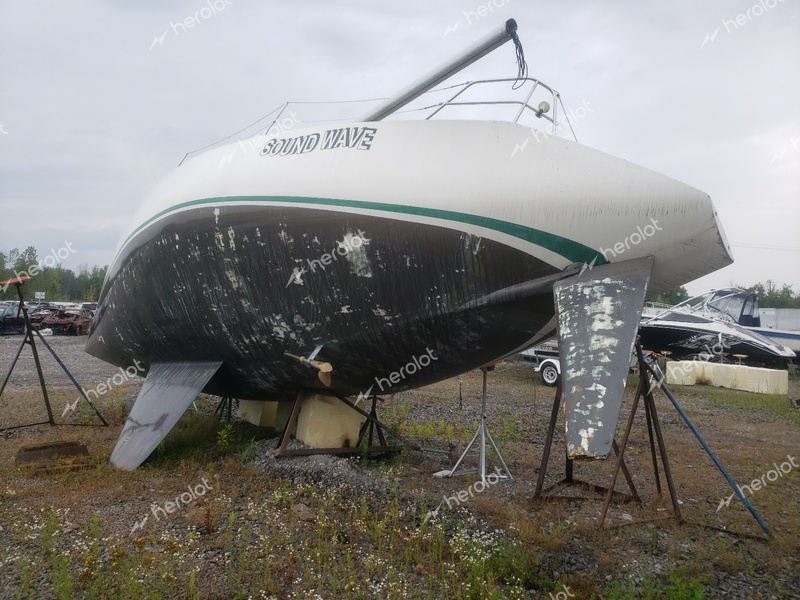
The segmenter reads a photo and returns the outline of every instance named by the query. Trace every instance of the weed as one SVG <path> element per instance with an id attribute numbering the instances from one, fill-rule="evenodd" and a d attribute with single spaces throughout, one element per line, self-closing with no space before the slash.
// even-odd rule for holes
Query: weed
<path id="1" fill-rule="evenodd" d="M 608 600 L 631 600 L 635 599 L 654 600 L 705 600 L 705 593 L 702 581 L 695 579 L 685 582 L 678 573 L 672 573 L 666 581 L 648 577 L 641 582 L 639 590 L 631 581 L 624 584 L 616 579 L 606 586 L 604 596 Z"/>
<path id="2" fill-rule="evenodd" d="M 745 392 L 739 392 L 727 390 L 709 389 L 702 392 L 712 407 L 730 410 L 743 414 L 750 414 L 762 412 L 786 419 L 796 425 L 800 425 L 800 412 L 792 407 L 786 396 L 778 395 L 760 394 Z"/>

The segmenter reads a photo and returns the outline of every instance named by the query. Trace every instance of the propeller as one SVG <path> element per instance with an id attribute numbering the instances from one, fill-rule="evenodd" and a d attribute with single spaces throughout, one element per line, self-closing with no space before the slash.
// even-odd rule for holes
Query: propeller
<path id="1" fill-rule="evenodd" d="M 308 365 L 317 370 L 319 379 L 326 387 L 330 387 L 332 382 L 332 377 L 331 373 L 333 370 L 331 363 L 319 361 L 285 352 L 285 355 L 295 359 L 304 364 Z M 316 356 L 316 350 L 312 355 L 312 356 Z"/>

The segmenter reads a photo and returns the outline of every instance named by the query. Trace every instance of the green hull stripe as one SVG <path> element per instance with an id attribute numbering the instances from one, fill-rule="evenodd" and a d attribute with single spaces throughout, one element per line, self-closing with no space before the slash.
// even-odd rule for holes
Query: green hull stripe
<path id="1" fill-rule="evenodd" d="M 290 204 L 331 206 L 373 210 L 391 213 L 415 215 L 485 227 L 532 243 L 552 251 L 566 258 L 572 262 L 603 264 L 608 262 L 598 251 L 579 243 L 557 235 L 521 225 L 492 218 L 446 210 L 365 201 L 319 198 L 262 196 L 233 196 L 192 200 L 175 205 L 160 212 L 143 223 L 129 237 L 123 247 L 139 232 L 153 222 L 165 215 L 181 209 L 196 206 L 244 202 L 285 203 Z"/>

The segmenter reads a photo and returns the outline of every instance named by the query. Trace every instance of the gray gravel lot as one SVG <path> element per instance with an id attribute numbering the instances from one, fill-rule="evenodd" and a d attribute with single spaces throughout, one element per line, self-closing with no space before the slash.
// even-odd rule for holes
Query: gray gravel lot
<path id="1" fill-rule="evenodd" d="M 84 389 L 91 389 L 119 372 L 119 368 L 104 362 L 86 353 L 84 349 L 88 336 L 49 336 L 44 339 Z M 38 386 L 38 377 L 31 348 L 25 345 L 8 384 L 9 388 L 25 389 Z M 37 336 L 36 344 L 46 383 L 58 387 L 71 385 L 68 378 L 41 340 Z M 0 372 L 4 377 L 23 339 L 22 335 L 0 336 Z"/>

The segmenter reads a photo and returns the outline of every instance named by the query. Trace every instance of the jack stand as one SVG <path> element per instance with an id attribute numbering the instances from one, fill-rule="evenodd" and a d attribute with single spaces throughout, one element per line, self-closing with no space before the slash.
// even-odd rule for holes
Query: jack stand
<path id="1" fill-rule="evenodd" d="M 45 424 L 56 425 L 54 419 L 35 342 L 34 332 L 78 390 L 80 394 L 88 403 L 102 422 L 104 426 L 108 426 L 108 422 L 104 418 L 51 347 L 44 339 L 39 331 L 32 328 L 22 292 L 20 287 L 31 277 L 23 276 L 14 278 L 1 282 L 0 285 L 14 285 L 17 289 L 19 300 L 18 316 L 21 310 L 24 318 L 25 331 L 23 340 L 14 358 L 7 374 L 0 388 L 0 396 L 4 390 L 17 363 L 25 344 L 30 344 L 48 416 L 47 421 L 3 428 L 0 431 L 15 429 Z"/>
<path id="2" fill-rule="evenodd" d="M 218 421 L 221 421 L 225 415 L 227 421 L 230 422 L 232 417 L 232 405 L 235 399 L 232 397 L 224 396 L 221 400 L 215 410 L 214 414 L 218 415 Z"/>
<path id="3" fill-rule="evenodd" d="M 610 488 L 605 488 L 584 482 L 578 482 L 572 479 L 572 461 L 567 457 L 566 479 L 547 490 L 566 484 L 580 484 L 598 490 L 607 491 L 599 522 L 599 529 L 650 522 L 675 518 L 679 523 L 687 522 L 681 515 L 679 503 L 653 395 L 654 388 L 660 387 L 690 429 L 746 507 L 769 538 L 772 533 L 721 464 L 664 383 L 664 375 L 645 360 L 638 337 L 635 344 L 639 367 L 639 383 L 621 445 L 614 440 L 612 444 L 616 457 Z M 619 525 L 606 525 L 606 516 L 614 495 L 621 493 L 614 490 L 620 470 L 625 477 L 634 499 L 641 504 L 624 460 L 624 454 L 627 447 L 633 423 L 639 403 L 643 399 L 656 490 L 660 498 L 662 491 L 658 461 L 660 457 L 671 501 L 672 514 L 664 516 L 633 521 Z M 561 401 L 562 389 L 559 382 L 536 488 L 534 500 L 541 496 L 556 421 Z M 758 536 L 728 530 L 701 523 L 692 523 L 702 527 L 721 531 L 730 534 L 757 539 L 765 539 Z M 650 374 L 656 380 L 650 385 Z M 555 498 L 572 499 L 560 496 Z"/>
<path id="4" fill-rule="evenodd" d="M 562 400 L 562 382 L 559 378 L 549 424 L 535 491 L 533 496 L 535 500 L 544 497 L 561 500 L 582 500 L 587 498 L 583 496 L 571 496 L 553 495 L 558 490 L 568 486 L 577 486 L 585 488 L 594 493 L 600 494 L 606 492 L 612 495 L 613 485 L 609 488 L 583 481 L 574 479 L 573 474 L 574 460 L 569 458 L 565 453 L 565 478 L 543 490 L 558 415 Z M 627 501 L 631 500 L 641 503 L 640 499 L 626 465 L 622 460 L 620 466 L 630 490 L 631 494 L 614 491 L 613 495 L 619 496 L 620 501 Z M 616 456 L 620 458 L 621 454 L 615 439 L 611 444 Z"/>
<path id="5" fill-rule="evenodd" d="M 395 446 L 387 446 L 383 432 L 385 425 L 376 418 L 376 396 L 372 396 L 372 407 L 371 414 L 364 411 L 344 397 L 329 390 L 314 390 L 314 393 L 324 393 L 333 396 L 366 418 L 369 425 L 369 437 L 370 445 L 366 447 L 359 447 L 366 431 L 367 422 L 361 427 L 358 445 L 354 447 L 336 448 L 321 448 L 289 449 L 288 445 L 292 432 L 295 428 L 302 401 L 306 390 L 300 390 L 296 398 L 288 421 L 279 439 L 279 443 L 274 456 L 278 458 L 292 456 L 304 456 L 320 454 L 349 455 L 375 454 L 397 452 L 401 449 Z M 381 446 L 371 446 L 373 426 L 377 431 Z"/>
<path id="6" fill-rule="evenodd" d="M 651 522 L 657 520 L 674 518 L 681 522 L 680 508 L 663 437 L 649 380 L 646 362 L 644 358 L 638 338 L 635 345 L 639 363 L 639 382 L 623 438 L 621 450 L 617 452 L 615 467 L 613 473 L 611 484 L 601 512 L 599 527 L 604 528 L 612 493 L 621 467 L 624 463 L 624 453 L 627 448 L 629 438 L 633 423 L 640 400 L 644 398 L 647 428 L 656 489 L 660 497 L 662 492 L 656 450 L 657 445 L 669 491 L 673 514 L 658 518 L 645 519 L 636 522 Z"/>
<path id="7" fill-rule="evenodd" d="M 362 425 L 360 429 L 358 441 L 356 446 L 361 447 L 366 434 L 368 437 L 367 447 L 372 447 L 373 441 L 373 433 L 377 433 L 380 445 L 386 447 L 387 445 L 383 430 L 377 418 L 376 405 L 378 398 L 377 396 L 372 396 L 372 401 L 370 413 L 371 418 L 367 419 Z"/>
<path id="8" fill-rule="evenodd" d="M 722 474 L 733 490 L 734 494 L 739 498 L 768 537 L 772 539 L 772 532 L 726 470 L 679 404 L 664 382 L 665 375 L 660 372 L 657 365 L 655 369 L 644 360 L 639 340 L 637 338 L 636 350 L 639 360 L 640 378 L 645 381 L 649 381 L 649 374 L 655 378 L 653 385 L 648 389 L 647 396 L 655 409 L 652 397 L 652 391 L 654 387 L 659 386 L 678 413 Z M 662 450 L 664 463 L 671 494 L 674 496 L 674 489 L 666 460 L 666 454 L 657 419 L 655 412 L 653 412 L 653 420 Z M 722 530 L 727 533 L 759 539 L 763 538 L 749 534 L 738 533 L 727 530 Z M 701 524 L 704 528 L 719 529 L 712 526 Z M 673 504 L 677 507 L 677 502 L 673 498 Z M 676 510 L 676 515 L 680 520 L 680 514 Z"/>
<path id="9" fill-rule="evenodd" d="M 488 371 L 495 368 L 492 366 L 485 366 L 480 368 L 483 374 L 482 399 L 482 406 L 480 422 L 479 426 L 471 441 L 447 477 L 452 477 L 456 472 L 469 451 L 470 451 L 480 435 L 480 442 L 478 447 L 479 455 L 478 466 L 476 470 L 465 470 L 462 474 L 475 472 L 479 473 L 481 477 L 481 481 L 485 484 L 487 480 L 486 473 L 486 440 L 488 439 L 505 472 L 505 475 L 497 475 L 502 479 L 513 479 L 490 433 L 486 422 L 487 378 Z"/>

